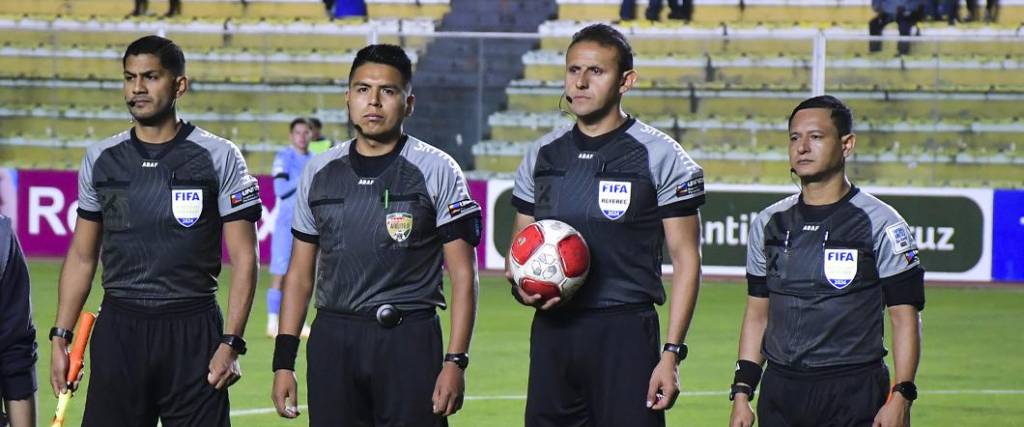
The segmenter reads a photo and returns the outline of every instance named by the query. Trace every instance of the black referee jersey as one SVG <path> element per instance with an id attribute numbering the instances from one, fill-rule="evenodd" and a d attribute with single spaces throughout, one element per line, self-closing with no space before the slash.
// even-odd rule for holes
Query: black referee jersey
<path id="1" fill-rule="evenodd" d="M 237 219 L 257 221 L 261 213 L 258 186 L 254 177 L 250 176 L 241 153 L 233 143 L 186 122 L 181 122 L 179 130 L 172 141 L 162 144 L 149 144 L 138 140 L 133 129 L 88 147 L 79 172 L 79 218 L 103 223 L 101 261 L 104 267 L 102 283 L 107 296 L 132 301 L 141 305 L 154 306 L 215 296 L 221 264 L 222 223 Z"/>
<path id="2" fill-rule="evenodd" d="M 360 173 L 360 162 L 370 160 L 355 153 L 355 140 L 346 141 L 309 160 L 299 184 L 292 232 L 297 239 L 318 244 L 319 253 L 316 277 L 316 308 L 338 313 L 370 313 L 383 303 L 392 304 L 401 310 L 415 310 L 445 307 L 442 284 L 443 244 L 452 239 L 442 235 L 447 226 L 480 217 L 480 207 L 470 196 L 462 170 L 450 156 L 438 149 L 413 137 L 403 136 L 389 156 L 381 156 L 383 169 L 372 174 Z M 471 231 L 478 238 L 465 237 L 472 246 L 478 243 L 479 227 Z"/>
<path id="3" fill-rule="evenodd" d="M 616 130 L 596 138 L 587 137 L 575 127 L 557 129 L 541 138 L 531 146 L 517 172 L 512 201 L 519 212 L 539 219 L 556 219 L 571 225 L 582 234 L 590 249 L 592 262 L 586 282 L 565 306 L 573 308 L 598 308 L 629 304 L 664 304 L 666 297 L 661 277 L 664 236 L 662 218 L 694 215 L 705 200 L 703 170 L 676 141 L 660 131 L 632 117 Z"/>
<path id="4" fill-rule="evenodd" d="M 748 243 L 747 268 L 750 295 L 769 299 L 768 325 L 764 335 L 762 352 L 770 363 L 797 370 L 808 370 L 879 362 L 886 353 L 883 342 L 883 305 L 912 304 L 920 310 L 924 307 L 923 272 L 917 253 L 916 243 L 906 222 L 893 208 L 854 186 L 842 199 L 831 205 L 813 206 L 804 204 L 799 194 L 788 197 L 759 213 L 751 226 Z"/>

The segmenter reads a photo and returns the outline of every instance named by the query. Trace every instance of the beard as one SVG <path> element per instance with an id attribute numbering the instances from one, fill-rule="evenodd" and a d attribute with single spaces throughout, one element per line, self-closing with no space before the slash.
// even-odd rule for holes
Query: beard
<path id="1" fill-rule="evenodd" d="M 131 108 L 129 108 L 129 112 L 136 123 L 145 126 L 155 126 L 165 122 L 170 119 L 172 120 L 176 115 L 175 108 L 175 104 L 172 100 L 168 105 L 152 114 L 143 116 L 137 115 L 132 112 Z"/>

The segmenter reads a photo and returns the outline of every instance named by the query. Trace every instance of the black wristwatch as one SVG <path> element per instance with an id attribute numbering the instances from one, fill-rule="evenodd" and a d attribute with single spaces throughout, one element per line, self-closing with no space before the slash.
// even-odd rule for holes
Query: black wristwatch
<path id="1" fill-rule="evenodd" d="M 468 353 L 447 353 L 444 358 L 444 362 L 451 362 L 455 364 L 461 369 L 464 370 L 468 367 L 469 362 L 469 358 Z"/>
<path id="2" fill-rule="evenodd" d="M 747 394 L 749 400 L 753 400 L 753 396 L 754 392 L 752 387 L 748 385 L 744 384 L 732 384 L 730 389 L 729 400 L 733 401 L 737 393 L 742 393 Z"/>
<path id="3" fill-rule="evenodd" d="M 683 361 L 687 357 L 688 353 L 688 348 L 685 343 L 679 344 L 670 343 L 666 343 L 663 348 L 663 352 L 669 352 L 674 353 L 677 357 L 677 365 Z"/>
<path id="4" fill-rule="evenodd" d="M 51 327 L 49 334 L 49 338 L 52 342 L 53 337 L 59 337 L 65 339 L 66 343 L 71 344 L 73 337 L 73 332 L 68 329 L 57 327 Z"/>
<path id="5" fill-rule="evenodd" d="M 237 354 L 242 355 L 246 354 L 247 349 L 245 340 L 241 337 L 236 335 L 223 335 L 221 339 L 221 343 L 226 344 L 234 350 Z"/>
<path id="6" fill-rule="evenodd" d="M 896 384 L 892 387 L 892 392 L 899 392 L 904 398 L 910 402 L 917 400 L 918 393 L 916 385 L 912 382 L 907 381 Z"/>

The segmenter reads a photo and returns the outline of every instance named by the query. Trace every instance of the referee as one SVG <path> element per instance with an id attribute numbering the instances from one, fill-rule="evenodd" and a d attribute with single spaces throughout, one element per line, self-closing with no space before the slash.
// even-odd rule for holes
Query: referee
<path id="1" fill-rule="evenodd" d="M 0 215 L 0 406 L 0 426 L 6 426 L 5 420 L 10 422 L 10 427 L 32 427 L 36 425 L 36 344 L 35 339 L 36 331 L 32 321 L 29 272 L 20 246 L 9 218 Z"/>
<path id="2" fill-rule="evenodd" d="M 512 202 L 517 210 L 513 232 L 517 233 L 535 220 L 558 219 L 576 228 L 589 243 L 592 261 L 588 277 L 573 299 L 562 305 L 559 297 L 544 301 L 513 286 L 513 295 L 522 303 L 538 307 L 531 330 L 530 369 L 525 421 L 526 427 L 563 426 L 664 426 L 664 410 L 671 408 L 679 393 L 678 365 L 686 356 L 685 338 L 695 306 L 700 279 L 699 207 L 704 201 L 703 171 L 673 138 L 622 112 L 621 101 L 637 80 L 632 49 L 623 35 L 609 25 L 595 24 L 576 32 L 566 54 L 565 97 L 577 121 L 571 128 L 560 128 L 532 144 L 517 172 Z M 654 304 L 664 304 L 667 298 L 661 275 L 663 244 L 667 244 L 673 267 L 667 343 L 660 348 L 660 326 Z"/>
<path id="3" fill-rule="evenodd" d="M 71 332 L 90 291 L 98 259 L 103 265 L 103 301 L 91 341 L 91 377 L 82 426 L 157 426 L 158 420 L 165 426 L 230 426 L 227 387 L 240 378 L 238 356 L 245 353 L 244 330 L 255 290 L 257 266 L 255 223 L 262 213 L 257 186 L 235 144 L 177 118 L 175 104 L 189 89 L 184 56 L 177 44 L 159 36 L 145 36 L 129 45 L 123 57 L 123 95 L 134 122 L 133 128 L 88 147 L 79 172 L 79 200 L 75 233 L 60 276 L 56 326 L 51 329 L 52 355 L 51 384 L 55 393 L 74 385 L 65 384 Z M 233 267 L 226 326 L 216 300 L 223 236 Z"/>
<path id="4" fill-rule="evenodd" d="M 844 167 L 856 144 L 851 111 L 843 102 L 829 95 L 803 100 L 789 118 L 789 155 L 791 170 L 800 180 L 800 192 L 769 206 L 757 216 L 750 230 L 747 261 L 748 299 L 739 342 L 739 357 L 730 396 L 733 400 L 732 427 L 750 427 L 755 420 L 750 404 L 760 379 L 762 384 L 756 411 L 761 426 L 909 426 L 911 404 L 918 394 L 914 382 L 920 354 L 920 310 L 924 308 L 923 269 L 918 258 L 915 241 L 906 222 L 892 207 L 849 183 Z M 883 359 L 887 352 L 883 342 L 883 307 L 887 307 L 892 321 L 895 382 L 889 401 L 890 375 Z"/>
<path id="5" fill-rule="evenodd" d="M 281 417 L 298 417 L 297 386 L 294 370 L 299 332 L 315 285 L 317 312 L 307 347 L 310 426 L 441 426 L 462 406 L 469 345 L 475 316 L 477 288 L 474 248 L 480 240 L 480 208 L 470 197 L 462 171 L 449 155 L 403 132 L 402 123 L 413 112 L 412 63 L 400 46 L 371 45 L 359 50 L 351 68 L 346 103 L 358 136 L 312 158 L 300 179 L 293 228 L 294 242 L 291 262 L 285 278 L 280 328 L 275 347 L 273 401 Z M 443 360 L 441 331 L 436 309 L 446 307 L 442 287 L 442 263 L 452 280 L 451 335 Z"/>

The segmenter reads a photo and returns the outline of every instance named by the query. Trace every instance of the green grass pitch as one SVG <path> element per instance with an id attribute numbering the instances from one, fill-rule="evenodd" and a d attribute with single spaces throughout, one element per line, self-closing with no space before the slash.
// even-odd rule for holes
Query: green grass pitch
<path id="1" fill-rule="evenodd" d="M 1019 326 L 1024 310 L 1024 288 L 1009 286 L 993 289 L 929 287 L 927 309 L 923 312 L 924 348 L 918 379 L 921 396 L 913 410 L 915 426 L 1024 426 L 1024 359 L 1020 355 L 1024 347 L 1024 335 Z M 471 350 L 472 361 L 467 374 L 467 399 L 463 409 L 450 420 L 453 427 L 498 426 L 521 426 L 528 367 L 528 334 L 532 311 L 513 302 L 503 279 L 491 276 L 481 279 L 479 314 Z M 738 283 L 707 282 L 703 285 L 688 339 L 690 356 L 679 369 L 683 393 L 667 417 L 669 426 L 726 426 L 731 405 L 726 396 L 736 355 L 737 338 L 745 296 L 745 286 Z M 264 292 L 270 277 L 263 272 L 247 330 L 249 353 L 242 357 L 243 379 L 231 388 L 232 422 L 238 426 L 292 426 L 308 424 L 305 416 L 293 422 L 280 418 L 270 410 L 272 340 L 264 336 L 265 318 Z M 50 347 L 45 337 L 54 319 L 59 262 L 34 260 L 31 264 L 34 308 L 39 344 L 39 404 L 40 426 L 50 421 L 56 401 L 48 384 Z M 86 383 L 72 402 L 66 426 L 79 425 L 85 400 Z M 304 353 L 299 354 L 300 401 L 305 402 L 305 378 Z M 95 310 L 103 294 L 97 281 L 86 307 Z M 225 286 L 220 293 L 222 304 L 227 294 Z M 442 312 L 442 321 L 447 322 L 447 313 Z M 665 320 L 664 306 L 658 309 Z"/>

